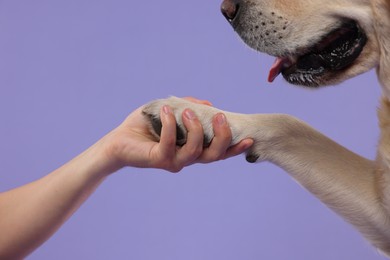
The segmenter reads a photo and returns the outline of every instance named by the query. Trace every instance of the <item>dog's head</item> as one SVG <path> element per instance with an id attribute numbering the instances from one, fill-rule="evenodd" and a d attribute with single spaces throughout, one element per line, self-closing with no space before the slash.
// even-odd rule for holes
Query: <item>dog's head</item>
<path id="1" fill-rule="evenodd" d="M 331 0 L 327 1 L 319 0 L 224 0 L 221 6 L 222 13 L 247 45 L 258 51 L 264 52 L 277 58 L 270 71 L 269 81 L 273 81 L 280 72 L 289 83 L 312 87 L 335 84 L 369 70 L 378 65 L 379 55 L 378 41 L 375 32 L 374 15 L 369 0 Z"/>

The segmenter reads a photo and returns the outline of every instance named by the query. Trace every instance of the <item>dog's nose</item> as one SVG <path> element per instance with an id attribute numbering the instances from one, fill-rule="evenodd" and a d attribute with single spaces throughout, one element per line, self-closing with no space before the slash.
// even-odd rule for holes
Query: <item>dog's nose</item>
<path id="1" fill-rule="evenodd" d="M 224 0 L 221 5 L 221 11 L 222 13 L 229 22 L 232 22 L 238 13 L 239 5 L 237 0 Z"/>

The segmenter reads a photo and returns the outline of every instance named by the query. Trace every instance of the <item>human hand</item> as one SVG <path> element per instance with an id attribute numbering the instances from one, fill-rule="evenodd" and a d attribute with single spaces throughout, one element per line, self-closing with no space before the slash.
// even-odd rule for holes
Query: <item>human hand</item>
<path id="1" fill-rule="evenodd" d="M 112 163 L 112 168 L 116 170 L 126 166 L 145 168 L 158 168 L 167 170 L 173 172 L 178 172 L 184 167 L 196 163 L 207 163 L 223 159 L 237 155 L 243 152 L 253 144 L 252 139 L 246 139 L 235 145 L 230 148 L 231 136 L 231 132 L 224 115 L 220 113 L 214 116 L 213 121 L 213 129 L 215 135 L 209 147 L 203 148 L 203 129 L 201 124 L 193 112 L 188 109 L 183 112 L 182 119 L 188 132 L 187 143 L 181 147 L 176 146 L 176 121 L 171 109 L 169 106 L 164 106 L 161 110 L 162 131 L 159 143 L 151 133 L 149 127 L 149 123 L 142 113 L 142 106 L 129 115 L 123 123 L 105 138 L 109 148 L 108 153 L 109 159 Z M 191 101 L 211 105 L 206 101 L 202 101 L 192 98 L 186 98 Z"/>

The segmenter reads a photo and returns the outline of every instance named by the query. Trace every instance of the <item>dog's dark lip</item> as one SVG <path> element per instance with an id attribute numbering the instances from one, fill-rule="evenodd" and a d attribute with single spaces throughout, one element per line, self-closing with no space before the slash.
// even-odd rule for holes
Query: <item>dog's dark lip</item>
<path id="1" fill-rule="evenodd" d="M 342 25 L 325 36 L 313 46 L 304 50 L 296 51 L 300 54 L 291 55 L 290 56 L 278 59 L 283 59 L 283 62 L 279 66 L 277 73 L 281 72 L 284 78 L 290 83 L 312 87 L 316 87 L 321 85 L 321 78 L 325 73 L 341 71 L 351 66 L 361 53 L 367 41 L 366 35 L 355 21 L 348 20 L 343 22 Z"/>

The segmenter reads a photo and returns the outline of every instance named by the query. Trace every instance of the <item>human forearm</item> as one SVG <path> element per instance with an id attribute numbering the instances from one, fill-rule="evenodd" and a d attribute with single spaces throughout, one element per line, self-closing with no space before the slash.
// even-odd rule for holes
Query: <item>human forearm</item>
<path id="1" fill-rule="evenodd" d="M 22 258 L 30 253 L 49 238 L 80 206 L 91 194 L 111 171 L 113 170 L 107 157 L 103 141 L 97 143 L 71 161 L 44 177 L 34 182 L 10 191 L 0 194 L 0 208 L 1 212 L 0 225 L 0 259 L 17 259 Z"/>

